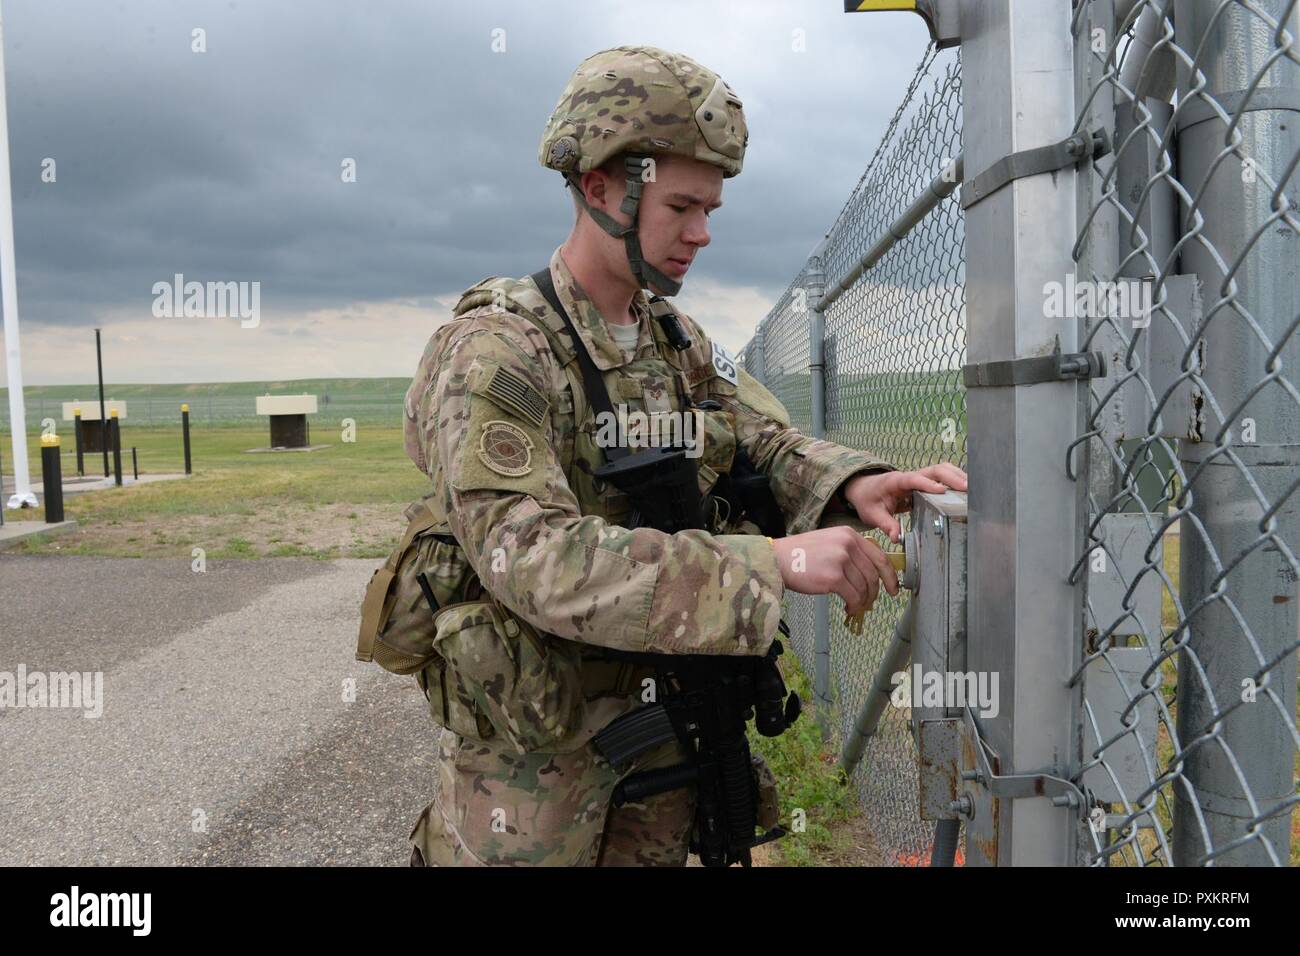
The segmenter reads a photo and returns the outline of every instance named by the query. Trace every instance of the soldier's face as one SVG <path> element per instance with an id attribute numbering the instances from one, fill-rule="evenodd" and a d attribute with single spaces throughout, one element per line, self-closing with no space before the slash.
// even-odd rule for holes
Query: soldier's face
<path id="1" fill-rule="evenodd" d="M 683 281 L 697 253 L 711 241 L 708 221 L 710 213 L 720 207 L 724 176 L 720 168 L 700 161 L 673 156 L 659 156 L 647 176 L 639 209 L 639 237 L 644 259 L 675 281 Z M 618 210 L 626 186 L 620 179 L 610 179 L 610 207 L 620 223 L 628 220 Z M 622 252 L 622 240 L 612 240 L 616 263 L 620 259 L 630 281 L 631 271 Z"/>
<path id="2" fill-rule="evenodd" d="M 682 281 L 699 250 L 710 243 L 709 215 L 722 205 L 721 198 L 724 176 L 720 168 L 703 162 L 674 156 L 658 158 L 654 170 L 654 179 L 644 184 L 639 223 L 639 234 L 643 252 L 650 263 L 675 280 Z"/>

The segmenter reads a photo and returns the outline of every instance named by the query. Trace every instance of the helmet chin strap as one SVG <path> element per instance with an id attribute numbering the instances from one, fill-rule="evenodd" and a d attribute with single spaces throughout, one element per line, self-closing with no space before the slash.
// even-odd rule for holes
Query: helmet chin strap
<path id="1" fill-rule="evenodd" d="M 627 176 L 625 196 L 619 210 L 632 218 L 628 225 L 621 224 L 601 210 L 591 207 L 584 198 L 577 173 L 565 173 L 565 179 L 580 204 L 597 224 L 610 236 L 623 239 L 629 266 L 640 287 L 654 294 L 665 296 L 677 295 L 683 285 L 667 276 L 643 258 L 638 233 L 638 213 L 642 190 L 642 156 L 629 154 L 623 158 Z"/>

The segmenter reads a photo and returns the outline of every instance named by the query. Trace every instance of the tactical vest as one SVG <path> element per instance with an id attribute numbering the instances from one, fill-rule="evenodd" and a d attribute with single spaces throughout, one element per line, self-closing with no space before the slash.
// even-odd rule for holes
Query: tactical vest
<path id="1" fill-rule="evenodd" d="M 597 479 L 590 470 L 606 460 L 597 442 L 598 426 L 572 341 L 562 319 L 530 278 L 524 279 L 487 278 L 465 292 L 453 312 L 457 318 L 483 307 L 503 308 L 532 322 L 543 334 L 566 379 L 566 387 L 552 398 L 552 418 L 562 468 L 583 515 L 597 515 L 616 525 L 628 517 L 630 508 L 626 496 Z M 648 418 L 689 409 L 693 402 L 690 392 L 715 373 L 711 365 L 688 369 L 670 336 L 671 327 L 680 321 L 669 303 L 658 297 L 650 298 L 651 328 L 657 353 L 600 373 L 610 400 L 629 414 L 644 413 Z M 698 463 L 701 494 L 706 496 L 715 486 L 720 475 L 729 473 L 735 452 L 734 422 L 729 412 L 703 408 L 697 412 L 703 447 Z M 711 506 L 711 533 L 741 532 L 741 527 L 729 528 L 728 505 L 721 503 Z M 451 533 L 444 517 L 439 514 L 440 532 Z M 441 487 L 441 461 L 434 476 L 435 487 Z"/>
<path id="2" fill-rule="evenodd" d="M 442 506 L 443 462 L 432 463 L 433 491 L 406 509 L 407 527 L 399 545 L 372 577 L 363 602 L 357 656 L 398 674 L 414 674 L 425 693 L 435 722 L 464 736 L 487 740 L 505 736 L 520 752 L 576 749 L 611 721 L 640 702 L 634 693 L 652 672 L 645 667 L 607 659 L 601 648 L 542 635 L 485 590 L 452 533 Z M 564 322 L 532 280 L 490 278 L 467 290 L 453 312 L 458 319 L 481 307 L 503 308 L 532 322 L 544 334 L 567 385 L 552 395 L 552 418 L 561 466 L 584 515 L 598 515 L 613 524 L 623 523 L 631 509 L 627 497 L 594 476 L 591 470 L 606 460 L 597 440 L 598 426 L 571 337 Z M 688 368 L 673 341 L 681 342 L 679 319 L 667 301 L 654 297 L 650 305 L 656 353 L 600 373 L 611 402 L 647 416 L 691 408 L 691 393 L 716 373 L 711 367 Z M 698 412 L 703 449 L 697 461 L 701 494 L 707 495 L 731 468 L 736 446 L 732 414 L 715 408 Z M 719 498 L 708 511 L 713 533 L 757 532 L 751 524 L 731 521 L 732 506 Z M 432 619 L 429 597 L 438 608 Z M 514 680 L 499 680 L 503 670 Z"/>

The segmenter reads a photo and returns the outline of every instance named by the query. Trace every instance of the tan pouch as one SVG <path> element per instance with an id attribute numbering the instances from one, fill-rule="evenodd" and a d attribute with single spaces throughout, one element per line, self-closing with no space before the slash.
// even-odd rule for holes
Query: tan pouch
<path id="1" fill-rule="evenodd" d="M 433 612 L 416 577 L 423 573 L 439 606 L 478 595 L 476 576 L 462 551 L 425 500 L 414 504 L 407 509 L 408 525 L 401 540 L 382 566 L 372 574 L 363 599 L 356 659 L 373 662 L 396 674 L 412 674 L 422 669 L 433 657 Z"/>
<path id="2" fill-rule="evenodd" d="M 490 598 L 443 607 L 434 619 L 433 658 L 419 673 L 420 684 L 427 691 L 432 719 L 459 734 L 485 740 L 500 736 L 521 753 L 559 749 L 582 727 L 584 704 L 579 644 L 544 635 Z"/>

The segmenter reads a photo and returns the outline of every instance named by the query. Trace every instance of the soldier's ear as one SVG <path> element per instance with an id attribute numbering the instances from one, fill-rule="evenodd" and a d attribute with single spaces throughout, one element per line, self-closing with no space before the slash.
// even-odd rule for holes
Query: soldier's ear
<path id="1" fill-rule="evenodd" d="M 609 178 L 605 170 L 598 168 L 582 174 L 580 184 L 588 204 L 595 208 L 605 210 L 608 193 Z"/>

